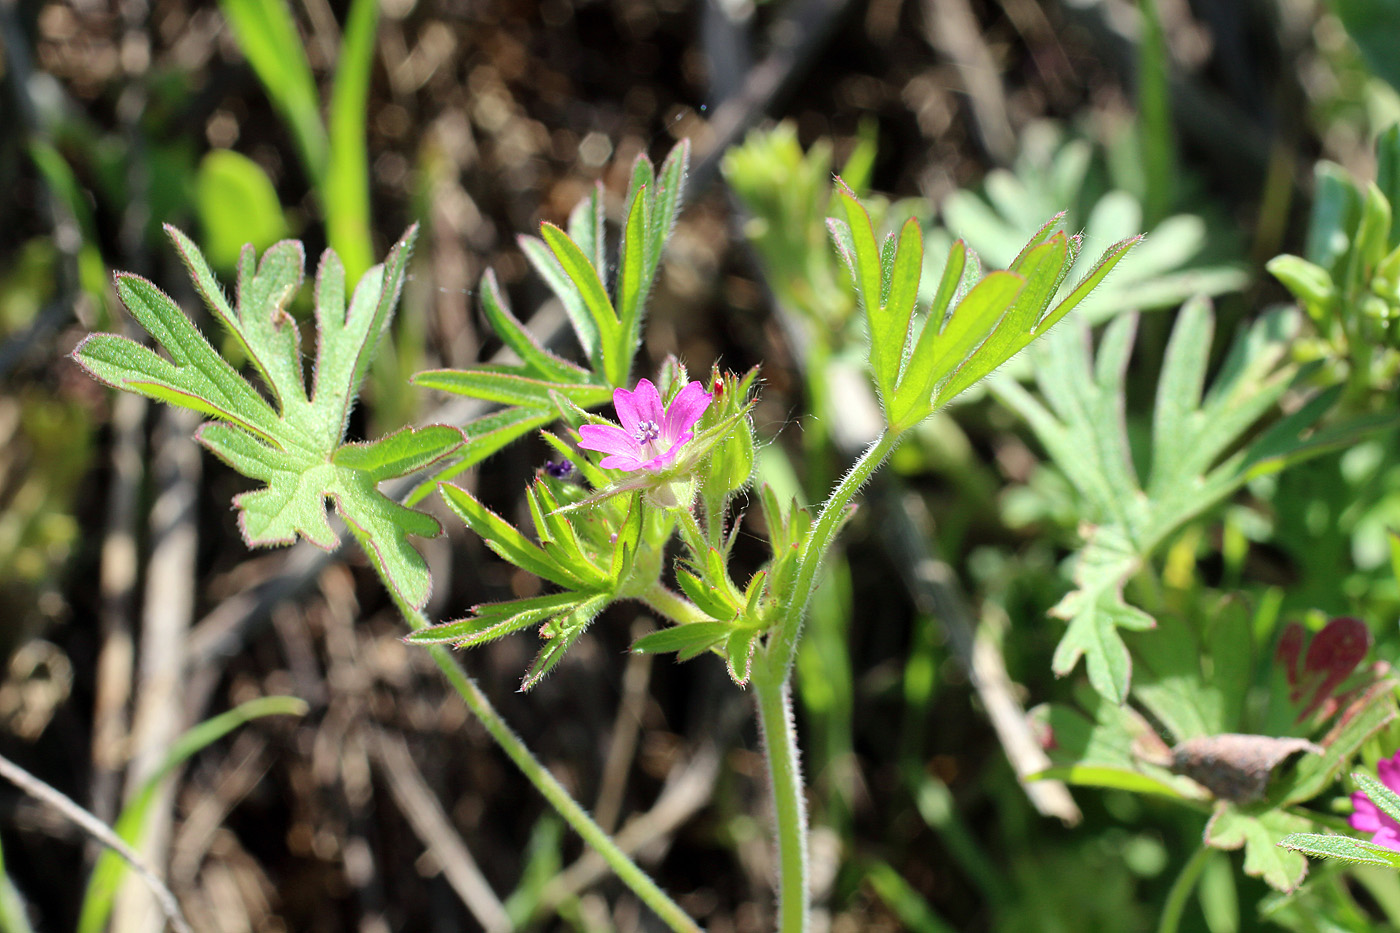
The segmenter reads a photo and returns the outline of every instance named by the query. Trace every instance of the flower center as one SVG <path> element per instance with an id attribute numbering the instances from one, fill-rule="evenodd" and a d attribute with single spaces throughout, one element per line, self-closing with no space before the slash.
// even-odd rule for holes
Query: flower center
<path id="1" fill-rule="evenodd" d="M 639 422 L 634 432 L 635 439 L 641 444 L 647 444 L 656 441 L 660 435 L 660 430 L 658 424 L 654 421 L 647 420 Z"/>

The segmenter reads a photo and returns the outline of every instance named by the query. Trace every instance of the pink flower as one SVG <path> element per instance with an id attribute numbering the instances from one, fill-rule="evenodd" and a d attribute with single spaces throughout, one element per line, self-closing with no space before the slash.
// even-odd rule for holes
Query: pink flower
<path id="1" fill-rule="evenodd" d="M 1400 824 L 1378 808 L 1363 791 L 1355 791 L 1351 796 L 1355 812 L 1348 818 L 1352 828 L 1365 833 L 1372 833 L 1372 842 L 1400 852 Z M 1393 756 L 1380 761 L 1377 768 L 1380 781 L 1392 791 L 1400 793 L 1400 751 Z"/>
<path id="2" fill-rule="evenodd" d="M 682 446 L 694 436 L 693 427 L 712 401 L 712 397 L 697 380 L 689 383 L 664 407 L 657 388 L 648 379 L 640 379 L 634 391 L 614 390 L 614 403 L 621 426 L 585 424 L 580 429 L 580 447 L 609 454 L 599 463 L 603 468 L 655 472 L 662 470 L 676 459 Z"/>

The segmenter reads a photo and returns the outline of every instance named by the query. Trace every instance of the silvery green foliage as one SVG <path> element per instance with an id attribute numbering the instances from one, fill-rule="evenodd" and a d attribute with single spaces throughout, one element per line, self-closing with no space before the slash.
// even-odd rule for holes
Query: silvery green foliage
<path id="1" fill-rule="evenodd" d="M 376 489 L 378 482 L 413 473 L 451 454 L 463 442 L 460 430 L 444 425 L 408 428 L 367 444 L 344 442 L 347 423 L 379 339 L 393 315 L 417 230 L 411 227 L 382 264 L 368 271 L 348 299 L 344 268 L 333 250 L 324 252 L 317 274 L 315 297 L 317 348 L 311 391 L 307 392 L 298 325 L 288 309 L 304 280 L 304 249 L 296 240 L 274 244 L 258 262 L 250 246 L 242 254 L 234 303 L 230 303 L 198 248 L 181 231 L 166 227 L 201 296 L 259 374 L 271 398 L 252 385 L 214 350 L 183 310 L 151 282 L 131 274 L 117 275 L 117 291 L 126 307 L 169 357 L 112 333 L 90 335 L 74 350 L 73 358 L 99 380 L 115 387 L 212 416 L 198 431 L 198 440 L 238 471 L 267 485 L 235 497 L 240 528 L 248 546 L 289 545 L 299 536 L 325 549 L 336 548 L 339 539 L 327 520 L 326 501 L 329 497 L 399 598 L 416 609 L 426 603 L 432 585 L 425 562 L 408 541 L 408 536 L 432 537 L 442 530 L 434 518 L 390 500 Z"/>
<path id="2" fill-rule="evenodd" d="M 1148 470 L 1143 480 L 1136 475 L 1125 419 L 1124 379 L 1132 350 L 1136 316 L 1121 316 L 1108 325 L 1094 358 L 1088 324 L 1072 321 L 1056 330 L 1032 352 L 1043 403 L 1012 379 L 993 380 L 992 392 L 1027 421 L 1063 475 L 1078 491 L 1080 517 L 1088 533 L 1075 564 L 1074 589 L 1051 612 L 1070 623 L 1053 660 L 1056 673 L 1067 674 L 1085 657 L 1091 684 L 1107 700 L 1121 704 L 1129 692 L 1132 662 L 1118 629 L 1143 630 L 1154 626 L 1152 616 L 1124 600 L 1123 587 L 1173 532 L 1229 495 L 1253 475 L 1271 471 L 1340 442 L 1340 434 L 1316 434 L 1300 438 L 1337 400 L 1337 388 L 1319 393 L 1256 439 L 1240 446 L 1247 433 L 1272 410 L 1298 376 L 1298 368 L 1286 361 L 1289 343 L 1297 329 L 1297 319 L 1282 311 L 1264 316 L 1240 336 L 1208 392 L 1204 389 L 1214 322 L 1208 303 L 1201 299 L 1186 304 L 1175 326 L 1158 386 Z"/>

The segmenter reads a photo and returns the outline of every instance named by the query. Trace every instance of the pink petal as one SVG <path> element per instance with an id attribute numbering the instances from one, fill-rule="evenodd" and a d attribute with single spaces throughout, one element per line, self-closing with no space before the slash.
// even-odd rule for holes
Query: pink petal
<path id="1" fill-rule="evenodd" d="M 614 454 L 604 458 L 600 462 L 601 467 L 607 469 L 618 469 L 626 471 L 635 471 L 646 466 L 638 457 L 632 454 Z"/>
<path id="2" fill-rule="evenodd" d="M 1400 832 L 1393 826 L 1382 827 L 1373 837 L 1372 841 L 1377 844 L 1393 850 L 1400 851 Z"/>
<path id="3" fill-rule="evenodd" d="M 1378 809 L 1363 792 L 1357 791 L 1351 795 L 1354 811 L 1349 818 L 1349 823 L 1352 828 L 1362 832 L 1373 833 L 1381 830 L 1383 825 L 1380 813 Z"/>
<path id="4" fill-rule="evenodd" d="M 683 388 L 672 400 L 666 411 L 663 432 L 664 436 L 674 438 L 687 431 L 697 422 L 712 401 L 712 397 L 699 381 L 693 381 Z"/>
<path id="5" fill-rule="evenodd" d="M 1400 764 L 1393 757 L 1379 760 L 1377 768 L 1378 776 L 1383 785 L 1400 794 Z"/>
<path id="6" fill-rule="evenodd" d="M 636 429 L 640 420 L 635 392 L 620 388 L 616 388 L 613 394 L 614 406 L 623 430 L 630 435 L 635 435 Z"/>
<path id="7" fill-rule="evenodd" d="M 579 446 L 586 449 L 636 458 L 640 451 L 639 445 L 635 438 L 621 428 L 611 425 L 602 425 L 586 424 L 579 428 L 580 439 Z"/>
<path id="8" fill-rule="evenodd" d="M 659 428 L 664 422 L 666 412 L 659 393 L 654 384 L 647 379 L 643 378 L 637 384 L 634 390 L 632 398 L 636 415 L 639 421 L 653 421 Z"/>
<path id="9" fill-rule="evenodd" d="M 683 437 L 678 439 L 664 452 L 641 464 L 642 468 L 652 472 L 656 472 L 670 465 L 677 457 L 681 448 L 693 435 L 688 431 Z"/>

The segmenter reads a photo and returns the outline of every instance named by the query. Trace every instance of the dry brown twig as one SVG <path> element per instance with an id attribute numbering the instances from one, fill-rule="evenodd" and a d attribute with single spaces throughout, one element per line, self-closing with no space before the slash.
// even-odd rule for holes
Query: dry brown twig
<path id="1" fill-rule="evenodd" d="M 134 869 L 150 889 L 157 903 L 172 927 L 179 933 L 194 933 L 182 914 L 177 900 L 172 892 L 139 855 L 109 827 L 67 796 L 8 759 L 0 755 L 0 774 L 28 794 L 52 807 L 98 842 L 114 851 Z"/>
<path id="2" fill-rule="evenodd" d="M 403 738 L 375 728 L 370 735 L 370 746 L 373 757 L 383 771 L 390 792 L 404 815 L 466 907 L 488 933 L 507 933 L 514 927 L 501 902 L 482 873 L 430 787 L 420 773 Z"/>

